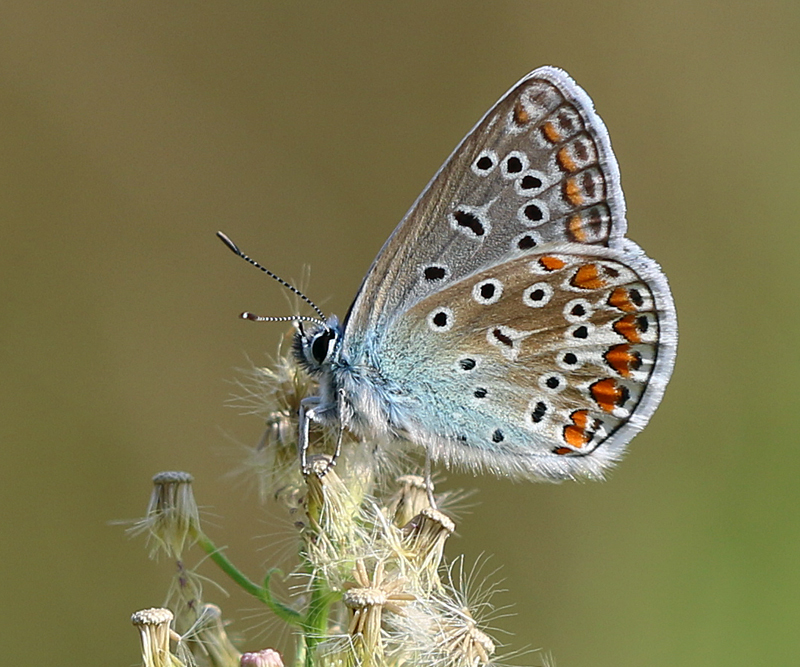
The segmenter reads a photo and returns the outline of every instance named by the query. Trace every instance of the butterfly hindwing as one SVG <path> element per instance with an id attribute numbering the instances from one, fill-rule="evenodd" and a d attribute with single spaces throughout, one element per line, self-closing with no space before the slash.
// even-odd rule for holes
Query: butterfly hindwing
<path id="1" fill-rule="evenodd" d="M 625 251 L 555 243 L 547 253 L 517 258 L 479 272 L 419 302 L 389 331 L 379 352 L 384 376 L 405 390 L 402 402 L 412 407 L 404 416 L 412 440 L 425 444 L 435 457 L 479 469 L 486 468 L 532 477 L 556 479 L 578 476 L 600 476 L 603 468 L 620 457 L 626 443 L 648 419 L 663 392 L 663 383 L 657 381 L 671 368 L 674 351 L 674 311 L 651 277 L 661 271 L 629 241 Z"/>

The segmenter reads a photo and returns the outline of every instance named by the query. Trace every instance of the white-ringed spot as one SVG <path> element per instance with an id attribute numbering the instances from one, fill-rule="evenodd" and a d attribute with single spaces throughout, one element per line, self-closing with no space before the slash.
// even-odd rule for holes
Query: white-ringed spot
<path id="1" fill-rule="evenodd" d="M 498 348 L 505 358 L 512 361 L 516 360 L 520 353 L 522 341 L 535 332 L 531 331 L 520 331 L 504 325 L 494 325 L 487 328 L 487 339 L 488 343 Z"/>
<path id="2" fill-rule="evenodd" d="M 494 170 L 498 163 L 498 158 L 496 152 L 489 150 L 484 150 L 472 164 L 471 169 L 477 176 L 484 176 L 489 174 Z"/>
<path id="3" fill-rule="evenodd" d="M 446 279 L 449 275 L 449 270 L 447 266 L 435 264 L 431 264 L 422 268 L 421 272 L 424 279 L 427 283 L 438 283 L 441 281 Z"/>
<path id="4" fill-rule="evenodd" d="M 529 227 L 537 227 L 549 221 L 550 216 L 548 207 L 543 201 L 534 199 L 527 202 L 518 209 L 517 216 L 518 220 L 523 224 Z"/>
<path id="5" fill-rule="evenodd" d="M 453 313 L 451 309 L 444 307 L 439 307 L 429 313 L 427 317 L 427 322 L 430 329 L 436 332 L 443 332 L 448 331 L 452 328 L 454 321 Z"/>
<path id="6" fill-rule="evenodd" d="M 508 179 L 512 178 L 516 179 L 523 172 L 527 170 L 529 164 L 527 155 L 519 151 L 511 151 L 502 162 L 501 168 L 501 172 L 504 178 Z"/>
<path id="7" fill-rule="evenodd" d="M 482 240 L 490 231 L 491 227 L 483 211 L 473 207 L 462 205 L 455 209 L 449 216 L 451 227 L 455 230 L 462 233 L 468 237 L 475 240 Z"/>
<path id="8" fill-rule="evenodd" d="M 463 357 L 457 361 L 456 365 L 456 369 L 461 372 L 469 372 L 473 370 L 477 367 L 478 363 L 478 359 L 475 357 Z"/>
<path id="9" fill-rule="evenodd" d="M 594 326 L 588 322 L 571 326 L 565 333 L 565 337 L 573 342 L 579 343 L 583 341 L 586 341 L 590 338 L 594 331 Z"/>
<path id="10" fill-rule="evenodd" d="M 531 426 L 538 428 L 549 419 L 550 409 L 549 403 L 541 398 L 537 398 L 531 401 L 526 412 L 526 419 Z"/>
<path id="11" fill-rule="evenodd" d="M 538 282 L 526 288 L 523 292 L 522 302 L 527 306 L 535 308 L 543 307 L 549 302 L 553 295 L 553 288 L 547 282 Z"/>
<path id="12" fill-rule="evenodd" d="M 556 355 L 556 364 L 561 368 L 567 371 L 573 371 L 583 367 L 583 361 L 582 356 L 576 352 L 567 350 L 569 351 L 559 351 Z"/>
<path id="13" fill-rule="evenodd" d="M 525 251 L 533 249 L 542 243 L 541 237 L 537 232 L 530 230 L 515 237 L 512 241 L 511 247 L 513 251 Z"/>
<path id="14" fill-rule="evenodd" d="M 549 373 L 539 377 L 538 382 L 538 386 L 544 391 L 551 394 L 557 394 L 564 390 L 567 386 L 567 381 L 565 377 L 558 373 Z"/>
<path id="15" fill-rule="evenodd" d="M 578 298 L 570 301 L 564 306 L 563 313 L 566 320 L 571 323 L 578 323 L 586 320 L 593 314 L 593 307 L 591 303 L 585 299 Z"/>
<path id="16" fill-rule="evenodd" d="M 546 177 L 541 172 L 533 170 L 529 170 L 522 174 L 515 180 L 514 185 L 515 190 L 520 196 L 529 197 L 536 194 L 546 187 Z"/>
<path id="17" fill-rule="evenodd" d="M 473 286 L 472 292 L 472 296 L 475 301 L 482 305 L 490 305 L 496 303 L 501 298 L 503 291 L 503 284 L 497 279 L 491 278 L 480 281 Z"/>

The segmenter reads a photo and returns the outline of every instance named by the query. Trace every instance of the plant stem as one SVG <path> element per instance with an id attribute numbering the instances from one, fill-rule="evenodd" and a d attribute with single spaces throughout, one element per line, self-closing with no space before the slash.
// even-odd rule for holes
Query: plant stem
<path id="1" fill-rule="evenodd" d="M 281 619 L 293 625 L 304 627 L 305 621 L 300 613 L 273 597 L 269 589 L 269 582 L 272 575 L 279 570 L 273 569 L 266 574 L 264 586 L 260 586 L 252 581 L 234 565 L 210 539 L 203 535 L 198 538 L 198 543 L 214 562 L 237 584 L 244 590 L 264 603 Z"/>

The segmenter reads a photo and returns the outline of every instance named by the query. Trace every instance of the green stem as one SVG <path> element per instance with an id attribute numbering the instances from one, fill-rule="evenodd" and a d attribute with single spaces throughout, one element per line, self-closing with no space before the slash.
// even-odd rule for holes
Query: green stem
<path id="1" fill-rule="evenodd" d="M 220 568 L 224 572 L 237 584 L 244 590 L 264 603 L 280 618 L 289 624 L 305 627 L 305 622 L 301 614 L 287 605 L 274 598 L 269 589 L 270 578 L 278 569 L 273 569 L 268 572 L 264 581 L 264 586 L 260 586 L 249 579 L 246 575 L 236 568 L 230 560 L 214 544 L 210 539 L 203 535 L 198 538 L 198 544 Z"/>
<path id="2" fill-rule="evenodd" d="M 325 580 L 319 576 L 314 576 L 311 589 L 311 597 L 305 618 L 302 623 L 305 639 L 305 667 L 313 667 L 314 648 L 327 634 L 330 605 L 340 597 L 340 593 L 331 591 L 327 587 Z"/>

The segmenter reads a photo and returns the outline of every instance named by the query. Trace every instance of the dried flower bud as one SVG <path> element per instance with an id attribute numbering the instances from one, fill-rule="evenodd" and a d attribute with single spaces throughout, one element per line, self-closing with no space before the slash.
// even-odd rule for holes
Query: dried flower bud
<path id="1" fill-rule="evenodd" d="M 279 653 L 271 649 L 264 649 L 260 651 L 244 653 L 240 658 L 240 667 L 284 667 L 284 664 Z"/>

